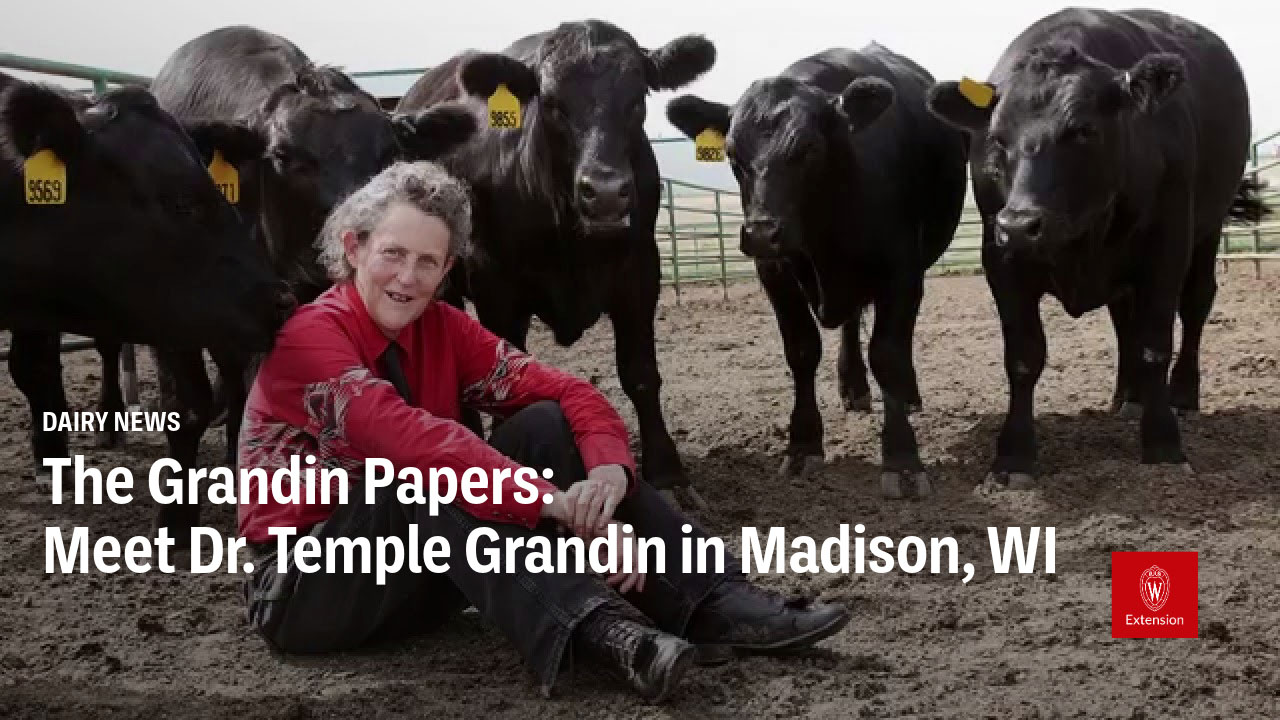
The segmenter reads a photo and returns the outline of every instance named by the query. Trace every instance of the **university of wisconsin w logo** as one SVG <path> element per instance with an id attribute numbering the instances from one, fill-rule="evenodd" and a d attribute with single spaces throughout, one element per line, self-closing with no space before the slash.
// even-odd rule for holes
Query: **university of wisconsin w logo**
<path id="1" fill-rule="evenodd" d="M 1197 638 L 1199 633 L 1198 614 L 1199 584 L 1198 554 L 1194 551 L 1136 552 L 1118 552 L 1112 552 L 1112 638 Z M 1176 593 L 1172 581 L 1175 576 L 1177 580 Z"/>
<path id="2" fill-rule="evenodd" d="M 1156 565 L 1152 566 L 1143 572 L 1139 579 L 1141 600 L 1151 612 L 1159 612 L 1169 600 L 1171 584 L 1169 573 Z"/>

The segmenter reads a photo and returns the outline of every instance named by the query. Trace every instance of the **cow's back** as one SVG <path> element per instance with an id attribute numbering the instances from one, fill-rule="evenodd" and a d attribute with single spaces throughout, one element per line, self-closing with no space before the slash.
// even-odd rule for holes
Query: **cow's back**
<path id="1" fill-rule="evenodd" d="M 1172 96 L 1154 120 L 1169 137 L 1162 143 L 1158 138 L 1147 138 L 1166 151 L 1165 163 L 1183 164 L 1195 170 L 1196 234 L 1204 236 L 1219 226 L 1237 191 L 1246 160 L 1251 132 L 1247 88 L 1240 66 L 1225 43 L 1215 33 L 1189 20 L 1156 10 L 1133 10 L 1116 13 L 1103 10 L 1071 8 L 1042 19 L 1023 32 L 1002 55 L 989 79 L 997 86 L 1008 78 L 1014 65 L 1033 48 L 1051 42 L 1066 42 L 1121 71 L 1132 66 L 1148 53 L 1175 53 L 1185 60 L 1187 71 L 1184 89 Z M 1175 138 L 1179 131 L 1176 124 L 1190 123 L 1193 145 Z"/>
<path id="2" fill-rule="evenodd" d="M 172 54 L 153 81 L 152 90 L 160 104 L 178 118 L 205 118 L 238 119 L 254 109 L 277 87 L 293 80 L 297 70 L 309 64 L 309 58 L 295 45 L 282 37 L 247 26 L 231 26 L 212 31 L 187 42 Z"/>

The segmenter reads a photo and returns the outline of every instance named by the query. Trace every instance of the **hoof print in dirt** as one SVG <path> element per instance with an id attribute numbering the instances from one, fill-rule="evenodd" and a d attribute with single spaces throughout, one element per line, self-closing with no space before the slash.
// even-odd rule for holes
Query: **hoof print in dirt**
<path id="1" fill-rule="evenodd" d="M 783 477 L 791 477 L 799 479 L 807 478 L 821 471 L 825 463 L 822 455 L 787 455 L 780 466 L 779 475 Z"/>
<path id="2" fill-rule="evenodd" d="M 894 471 L 885 471 L 880 475 L 881 494 L 885 497 L 891 499 L 923 499 L 933 495 L 933 488 L 931 480 L 924 471 L 908 473 Z"/>

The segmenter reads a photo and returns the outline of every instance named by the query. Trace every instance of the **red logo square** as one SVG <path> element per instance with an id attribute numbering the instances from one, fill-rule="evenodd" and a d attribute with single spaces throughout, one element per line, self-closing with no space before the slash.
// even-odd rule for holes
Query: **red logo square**
<path id="1" fill-rule="evenodd" d="M 1198 638 L 1198 552 L 1112 552 L 1112 638 Z"/>

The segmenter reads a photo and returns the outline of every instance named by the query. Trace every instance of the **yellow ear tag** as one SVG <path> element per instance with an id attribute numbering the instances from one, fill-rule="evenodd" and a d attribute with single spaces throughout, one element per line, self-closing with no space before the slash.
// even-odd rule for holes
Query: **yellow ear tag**
<path id="1" fill-rule="evenodd" d="M 723 162 L 725 158 L 725 138 L 720 132 L 712 128 L 707 128 L 697 135 L 695 139 L 696 153 L 695 151 L 696 160 L 700 162 Z"/>
<path id="2" fill-rule="evenodd" d="M 26 203 L 33 205 L 58 205 L 65 204 L 68 192 L 65 165 L 51 149 L 43 149 L 28 158 L 24 164 L 24 183 Z"/>
<path id="3" fill-rule="evenodd" d="M 223 158 L 220 150 L 215 150 L 213 157 L 208 169 L 214 182 L 229 204 L 237 204 L 240 192 L 238 170 Z"/>
<path id="4" fill-rule="evenodd" d="M 994 89 L 990 86 L 984 83 L 977 82 L 965 76 L 959 83 L 959 92 L 976 107 L 985 109 L 990 105 L 994 97 Z"/>
<path id="5" fill-rule="evenodd" d="M 510 91 L 505 84 L 499 84 L 495 91 L 488 99 L 489 126 L 493 128 L 508 129 L 519 129 L 522 125 L 521 107 L 519 101 Z"/>

